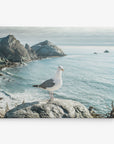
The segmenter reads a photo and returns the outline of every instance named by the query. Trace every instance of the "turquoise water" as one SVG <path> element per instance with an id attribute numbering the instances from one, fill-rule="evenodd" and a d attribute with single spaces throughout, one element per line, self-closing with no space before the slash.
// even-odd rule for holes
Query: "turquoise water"
<path id="1" fill-rule="evenodd" d="M 57 98 L 70 99 L 78 101 L 82 103 L 87 107 L 91 106 L 95 107 L 97 112 L 101 113 L 105 113 L 108 112 L 107 106 L 108 107 L 110 108 L 112 100 L 114 100 L 114 47 L 112 46 L 58 46 L 68 55 L 64 57 L 52 58 L 50 58 L 31 62 L 21 67 L 7 69 L 3 70 L 4 75 L 5 73 L 6 78 L 1 80 L 2 85 L 0 86 L 1 90 L 5 91 L 6 92 L 14 98 L 14 100 L 10 101 L 9 102 L 9 103 L 13 103 L 12 101 L 19 102 L 23 102 L 21 101 L 25 100 L 25 102 L 30 101 L 40 100 L 49 98 L 49 95 L 47 91 L 41 89 L 33 88 L 32 85 L 35 84 L 39 84 L 44 81 L 48 79 L 53 77 L 56 71 L 58 65 L 62 65 L 64 67 L 63 78 L 63 84 L 62 88 L 57 91 L 56 90 L 53 96 Z M 111 53 L 104 53 L 104 52 L 107 48 L 110 52 Z M 93 54 L 95 52 L 99 53 L 97 55 Z"/>

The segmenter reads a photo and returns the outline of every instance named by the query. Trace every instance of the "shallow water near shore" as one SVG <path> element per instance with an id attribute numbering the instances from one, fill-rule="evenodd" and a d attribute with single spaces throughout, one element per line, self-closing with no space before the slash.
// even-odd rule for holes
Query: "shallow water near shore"
<path id="1" fill-rule="evenodd" d="M 113 71 L 114 67 L 114 46 L 59 46 L 67 55 L 66 57 L 49 58 L 41 60 L 33 61 L 24 66 L 12 68 L 7 68 L 2 71 L 5 77 L 0 77 L 0 96 L 5 98 L 8 103 L 10 107 L 14 107 L 15 104 L 20 104 L 24 100 L 25 102 L 29 102 L 38 100 L 49 99 L 49 95 L 47 91 L 41 89 L 33 88 L 32 85 L 35 84 L 39 84 L 48 79 L 53 78 L 56 71 L 58 65 L 62 65 L 64 67 L 63 78 L 63 87 L 54 93 L 54 97 L 59 98 L 75 100 L 80 102 L 87 107 L 91 106 L 95 107 L 98 113 L 104 114 L 108 112 L 107 106 L 110 107 L 113 99 L 114 101 L 114 75 Z M 111 53 L 103 53 L 107 48 Z M 99 54 L 92 54 L 96 52 Z"/>

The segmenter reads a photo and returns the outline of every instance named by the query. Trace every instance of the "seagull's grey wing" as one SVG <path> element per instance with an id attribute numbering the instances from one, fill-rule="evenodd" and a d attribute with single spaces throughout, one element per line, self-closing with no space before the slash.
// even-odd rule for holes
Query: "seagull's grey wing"
<path id="1" fill-rule="evenodd" d="M 53 87 L 55 84 L 54 80 L 52 79 L 50 79 L 46 81 L 39 85 L 39 87 L 44 88 L 45 89 L 49 87 Z"/>

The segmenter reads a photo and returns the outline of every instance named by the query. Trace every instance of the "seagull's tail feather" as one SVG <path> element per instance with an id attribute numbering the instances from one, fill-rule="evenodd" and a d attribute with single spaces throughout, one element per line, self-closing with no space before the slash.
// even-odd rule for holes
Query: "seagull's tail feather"
<path id="1" fill-rule="evenodd" d="M 33 87 L 37 87 L 38 89 L 39 85 L 33 85 Z"/>

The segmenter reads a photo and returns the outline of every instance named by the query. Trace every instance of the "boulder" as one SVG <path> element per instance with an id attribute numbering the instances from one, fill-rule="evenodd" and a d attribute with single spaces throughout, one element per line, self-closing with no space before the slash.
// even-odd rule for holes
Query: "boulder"
<path id="1" fill-rule="evenodd" d="M 54 44 L 47 40 L 44 41 L 39 43 L 31 47 L 35 52 L 36 52 L 37 56 L 42 57 L 46 57 L 61 56 L 65 56 L 64 52 L 59 48 L 55 45 Z"/>
<path id="2" fill-rule="evenodd" d="M 89 112 L 87 108 L 82 104 L 78 102 L 72 100 L 58 99 L 54 99 L 54 101 L 46 101 L 36 102 L 28 103 L 24 103 L 10 110 L 5 114 L 5 118 L 92 118 L 92 117 Z"/>
<path id="3" fill-rule="evenodd" d="M 92 53 L 95 54 L 97 54 L 97 52 Z"/>

